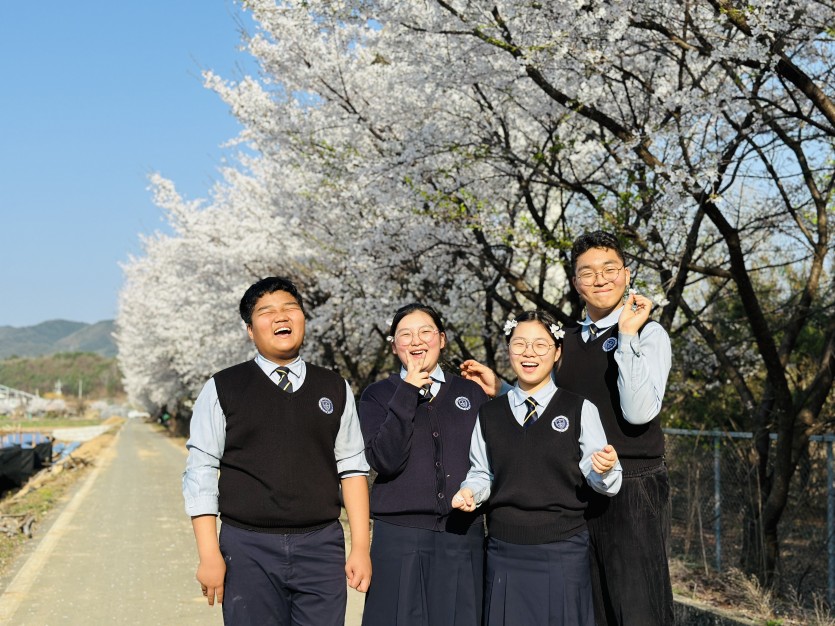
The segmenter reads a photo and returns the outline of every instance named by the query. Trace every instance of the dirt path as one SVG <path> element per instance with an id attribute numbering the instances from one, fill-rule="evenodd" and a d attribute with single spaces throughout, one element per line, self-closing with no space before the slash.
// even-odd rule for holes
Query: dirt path
<path id="1" fill-rule="evenodd" d="M 199 625 L 223 624 L 219 607 L 208 607 L 194 578 L 197 561 L 190 521 L 183 511 L 180 481 L 186 450 L 144 423 L 129 421 L 64 507 L 25 562 L 17 570 L 0 598 L 0 622 L 22 626 L 113 624 L 156 625 L 160 624 Z M 360 623 L 362 596 L 350 590 L 347 625 L 354 626 Z"/>

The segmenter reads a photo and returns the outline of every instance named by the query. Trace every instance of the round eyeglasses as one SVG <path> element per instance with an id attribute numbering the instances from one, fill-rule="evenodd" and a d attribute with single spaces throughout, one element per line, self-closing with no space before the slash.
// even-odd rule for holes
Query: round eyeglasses
<path id="1" fill-rule="evenodd" d="M 590 270 L 585 270 L 577 274 L 576 277 L 581 284 L 585 286 L 591 286 L 595 283 L 597 275 L 601 275 L 606 282 L 613 282 L 618 278 L 620 271 L 625 267 L 623 266 L 617 268 L 613 267 L 607 267 L 602 270 L 597 272 Z"/>
<path id="2" fill-rule="evenodd" d="M 395 334 L 394 341 L 398 346 L 407 346 L 412 344 L 415 335 L 412 330 L 404 330 Z M 430 327 L 423 327 L 418 329 L 416 335 L 420 342 L 425 343 L 431 342 L 434 336 L 439 333 L 438 329 Z"/>
<path id="3" fill-rule="evenodd" d="M 509 349 L 512 354 L 518 356 L 524 354 L 528 346 L 531 346 L 534 353 L 538 356 L 543 356 L 547 355 L 551 348 L 555 346 L 555 343 L 550 343 L 545 340 L 541 339 L 530 342 L 520 338 L 515 338 L 509 344 Z"/>

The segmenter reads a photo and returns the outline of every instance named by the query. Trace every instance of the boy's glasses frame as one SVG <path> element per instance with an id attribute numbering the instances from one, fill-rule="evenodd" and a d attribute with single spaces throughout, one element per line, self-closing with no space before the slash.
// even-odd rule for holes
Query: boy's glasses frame
<path id="1" fill-rule="evenodd" d="M 625 266 L 618 267 L 620 268 L 607 267 L 600 271 L 595 271 L 589 270 L 576 274 L 577 281 L 584 286 L 591 286 L 595 283 L 597 275 L 601 275 L 607 282 L 614 282 L 618 277 L 621 270 L 623 270 Z"/>
<path id="2" fill-rule="evenodd" d="M 537 356 L 544 356 L 548 354 L 551 348 L 557 344 L 547 342 L 546 340 L 535 340 L 531 342 L 520 338 L 515 338 L 508 345 L 510 353 L 516 356 L 524 354 L 529 345 Z"/>

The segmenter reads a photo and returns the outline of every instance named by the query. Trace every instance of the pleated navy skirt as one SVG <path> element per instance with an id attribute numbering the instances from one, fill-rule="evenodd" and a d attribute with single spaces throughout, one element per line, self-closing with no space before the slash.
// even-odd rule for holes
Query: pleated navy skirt
<path id="1" fill-rule="evenodd" d="M 565 540 L 547 544 L 533 545 L 512 544 L 490 537 L 487 542 L 485 603 L 484 613 L 486 626 L 595 626 L 589 557 L 589 536 L 586 530 Z"/>
<path id="2" fill-rule="evenodd" d="M 481 624 L 483 592 L 484 532 L 483 523 L 473 524 L 465 534 L 459 534 L 398 526 L 375 519 L 371 549 L 373 576 L 366 598 L 362 622 L 363 626 L 476 626 Z"/>

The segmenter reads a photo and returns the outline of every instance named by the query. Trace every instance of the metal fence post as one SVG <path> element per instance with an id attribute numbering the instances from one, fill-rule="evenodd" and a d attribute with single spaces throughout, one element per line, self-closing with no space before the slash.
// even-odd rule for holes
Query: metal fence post
<path id="1" fill-rule="evenodd" d="M 715 566 L 717 572 L 721 572 L 721 555 L 722 549 L 721 528 L 721 440 L 719 434 L 714 437 L 714 522 L 715 544 Z"/>
<path id="2" fill-rule="evenodd" d="M 833 442 L 830 438 L 827 442 L 827 534 L 828 562 L 828 576 L 827 597 L 829 605 L 832 606 L 835 599 L 835 537 L 833 537 L 833 530 L 835 527 L 835 489 L 833 489 L 833 480 L 835 477 L 835 472 L 833 469 Z"/>

